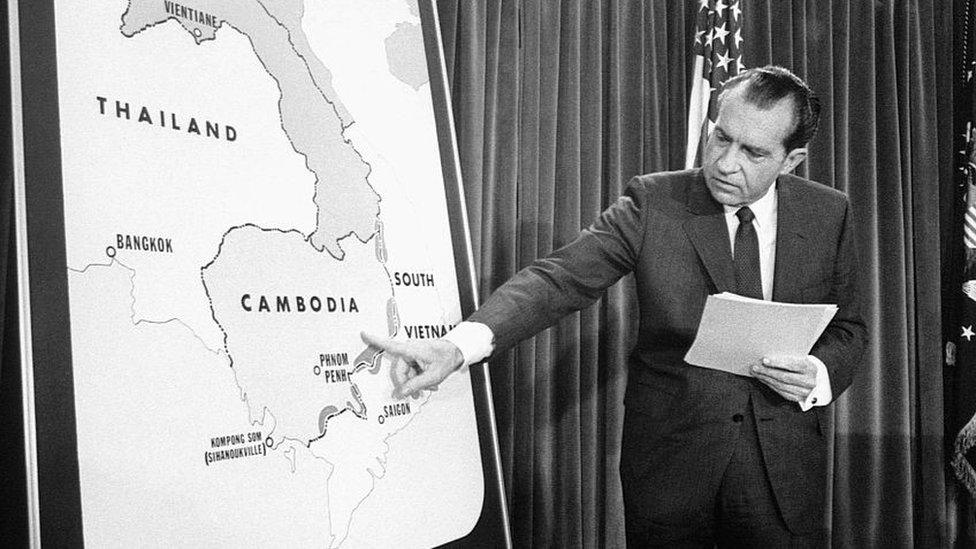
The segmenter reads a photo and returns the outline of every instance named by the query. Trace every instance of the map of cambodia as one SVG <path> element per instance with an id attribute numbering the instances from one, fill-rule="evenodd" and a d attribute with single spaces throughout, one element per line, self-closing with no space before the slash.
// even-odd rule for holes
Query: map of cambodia
<path id="1" fill-rule="evenodd" d="M 316 249 L 297 231 L 266 230 L 249 224 L 228 230 L 213 261 L 201 269 L 203 282 L 211 299 L 214 318 L 224 332 L 226 349 L 238 384 L 250 411 L 250 423 L 265 425 L 269 413 L 275 422 L 267 443 L 272 448 L 289 441 L 312 448 L 312 453 L 327 460 L 334 467 L 329 482 L 332 547 L 344 540 L 354 508 L 372 491 L 374 477 L 383 477 L 387 440 L 420 412 L 423 401 L 415 399 L 394 399 L 389 365 L 381 367 L 379 354 L 365 350 L 358 336 L 360 330 L 382 333 L 396 333 L 396 319 L 391 280 L 379 259 L 385 256 L 380 237 L 367 244 L 352 242 L 341 261 Z M 329 433 L 332 423 L 343 413 L 350 417 L 338 426 L 338 434 Z M 312 445 L 329 435 L 329 443 Z"/>
<path id="2" fill-rule="evenodd" d="M 364 417 L 365 403 L 350 377 L 363 346 L 357 335 L 362 330 L 389 334 L 388 304 L 393 300 L 391 284 L 383 265 L 377 261 L 374 246 L 355 243 L 340 261 L 313 248 L 302 234 L 244 226 L 229 230 L 214 260 L 201 270 L 203 282 L 211 299 L 214 317 L 225 333 L 226 350 L 254 422 L 260 421 L 267 409 L 275 416 L 277 436 L 308 444 L 324 435 L 329 419 L 343 412 Z"/>

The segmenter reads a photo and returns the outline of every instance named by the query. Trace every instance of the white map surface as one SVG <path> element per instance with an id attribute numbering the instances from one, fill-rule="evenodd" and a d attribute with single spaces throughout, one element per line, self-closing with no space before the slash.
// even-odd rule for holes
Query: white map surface
<path id="1" fill-rule="evenodd" d="M 437 391 L 401 400 L 394 398 L 388 358 L 362 344 L 359 331 L 407 337 L 434 337 L 460 320 L 459 299 L 419 16 L 415 3 L 402 0 L 101 0 L 56 2 L 57 45 L 66 234 L 84 536 L 91 546 L 209 546 L 428 547 L 459 539 L 471 531 L 480 516 L 484 490 L 473 398 L 467 371 L 453 377 Z"/>

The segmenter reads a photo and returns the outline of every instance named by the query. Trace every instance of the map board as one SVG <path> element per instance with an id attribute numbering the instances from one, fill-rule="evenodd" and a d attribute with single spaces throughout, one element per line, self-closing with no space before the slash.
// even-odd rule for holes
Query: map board
<path id="1" fill-rule="evenodd" d="M 434 6 L 417 0 L 9 0 L 25 408 L 31 533 L 34 544 L 105 546 L 309 546 L 334 548 L 508 545 L 509 537 L 487 374 L 482 365 L 463 370 L 433 391 L 400 398 L 393 395 L 391 358 L 361 342 L 361 331 L 409 340 L 439 337 L 473 309 L 475 292 L 456 152 Z"/>

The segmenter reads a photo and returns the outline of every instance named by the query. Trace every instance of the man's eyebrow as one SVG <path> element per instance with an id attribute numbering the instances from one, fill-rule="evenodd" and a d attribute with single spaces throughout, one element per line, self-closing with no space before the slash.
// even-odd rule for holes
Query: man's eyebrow
<path id="1" fill-rule="evenodd" d="M 771 156 L 773 152 L 762 147 L 742 143 L 741 147 L 754 156 Z M 715 125 L 714 131 L 719 138 L 728 139 L 732 139 L 722 128 L 721 126 Z"/>
<path id="2" fill-rule="evenodd" d="M 751 146 L 747 144 L 743 144 L 743 148 L 745 149 L 751 154 L 758 156 L 769 156 L 772 152 L 760 147 Z"/>

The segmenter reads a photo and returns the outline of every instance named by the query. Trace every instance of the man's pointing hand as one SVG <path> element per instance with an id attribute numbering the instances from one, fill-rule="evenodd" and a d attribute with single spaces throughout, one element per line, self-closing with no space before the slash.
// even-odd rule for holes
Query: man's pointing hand
<path id="1" fill-rule="evenodd" d="M 418 341 L 400 341 L 385 337 L 381 337 L 362 332 L 361 337 L 364 342 L 389 354 L 392 359 L 392 374 L 395 387 L 393 396 L 400 398 L 424 390 L 434 388 L 463 364 L 463 357 L 459 349 L 452 343 L 441 339 Z"/>

